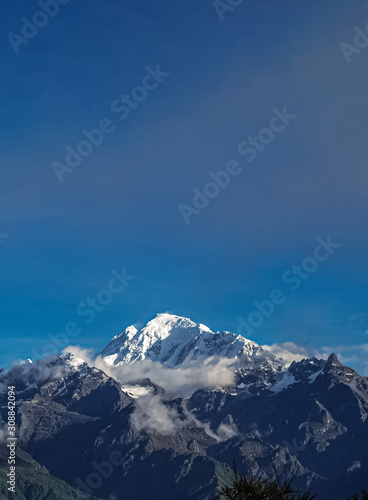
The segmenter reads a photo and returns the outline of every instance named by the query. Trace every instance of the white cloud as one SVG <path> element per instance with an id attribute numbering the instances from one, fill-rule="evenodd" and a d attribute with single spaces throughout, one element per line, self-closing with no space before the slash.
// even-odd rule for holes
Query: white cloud
<path id="1" fill-rule="evenodd" d="M 69 346 L 62 351 L 65 356 L 69 354 L 73 354 L 73 358 L 70 363 L 74 366 L 77 366 L 81 364 L 86 363 L 91 366 L 95 365 L 94 359 L 95 357 L 92 349 L 84 349 L 79 346 Z"/>
<path id="2" fill-rule="evenodd" d="M 228 439 L 236 434 L 236 429 L 234 425 L 221 424 L 216 431 L 211 430 L 210 424 L 199 422 L 193 414 L 187 410 L 184 402 L 181 408 L 182 414 L 166 401 L 175 398 L 188 398 L 196 391 L 200 389 L 212 389 L 217 387 L 221 388 L 235 384 L 235 369 L 239 363 L 238 359 L 212 357 L 201 360 L 186 361 L 177 368 L 167 368 L 160 363 L 149 360 L 138 361 L 134 363 L 124 363 L 120 365 L 108 365 L 102 357 L 94 358 L 92 351 L 76 346 L 70 346 L 63 350 L 64 355 L 73 354 L 72 364 L 77 365 L 84 362 L 101 370 L 124 386 L 143 379 L 148 379 L 165 390 L 165 394 L 144 393 L 135 400 L 135 409 L 131 417 L 131 423 L 134 430 L 138 432 L 145 430 L 149 432 L 158 432 L 162 434 L 172 434 L 193 422 L 211 437 L 220 442 Z"/>
<path id="3" fill-rule="evenodd" d="M 122 384 L 126 384 L 136 380 L 148 378 L 154 383 L 163 388 L 169 397 L 189 397 L 197 390 L 206 388 L 225 387 L 235 384 L 235 377 L 234 370 L 238 362 L 237 358 L 232 359 L 213 357 L 202 360 L 188 361 L 175 368 L 167 368 L 160 363 L 149 360 L 138 361 L 132 364 L 108 365 L 100 356 L 95 360 L 94 365 L 104 371 L 109 375 Z"/>
<path id="4" fill-rule="evenodd" d="M 285 362 L 285 367 L 287 367 L 294 361 L 298 362 L 299 361 L 313 357 L 313 356 L 324 359 L 329 355 L 325 352 L 320 352 L 315 349 L 299 346 L 293 342 L 289 341 L 290 342 L 279 343 L 281 344 L 276 343 L 271 345 L 264 345 L 261 347 L 268 351 L 269 351 L 277 357 L 282 358 Z M 324 351 L 328 351 L 328 348 L 323 348 Z"/>
<path id="5" fill-rule="evenodd" d="M 145 431 L 150 432 L 154 431 L 163 434 L 173 434 L 184 427 L 184 422 L 180 417 L 178 411 L 174 408 L 169 407 L 163 403 L 161 395 L 156 395 L 152 396 L 146 395 L 137 399 L 135 403 L 135 410 L 131 416 L 131 424 L 134 430 L 137 432 Z"/>
<path id="6" fill-rule="evenodd" d="M 357 344 L 359 345 L 343 346 L 338 346 L 334 349 L 340 361 L 346 366 L 354 366 L 354 369 L 362 376 L 368 377 L 368 359 L 367 361 L 368 344 Z"/>
<path id="7" fill-rule="evenodd" d="M 6 390 L 7 384 L 8 383 L 7 379 L 14 380 L 19 377 L 20 377 L 30 385 L 42 383 L 42 382 L 52 378 L 61 378 L 63 375 L 63 370 L 61 366 L 55 366 L 54 362 L 57 356 L 39 360 L 33 363 L 29 363 L 27 362 L 13 367 L 7 372 L 3 374 L 3 381 L 0 385 L 0 391 Z"/>
<path id="8" fill-rule="evenodd" d="M 361 468 L 361 461 L 354 461 L 353 463 L 347 470 L 348 473 L 353 471 L 353 470 Z"/>
<path id="9" fill-rule="evenodd" d="M 325 359 L 333 352 L 336 354 L 341 363 L 347 366 L 354 366 L 355 370 L 362 376 L 368 377 L 368 362 L 367 360 L 368 344 L 363 344 L 339 346 L 324 346 L 319 349 L 321 350 L 299 346 L 293 342 L 279 343 L 281 344 L 263 345 L 262 347 L 278 357 L 281 357 L 285 362 L 285 367 L 287 367 L 294 361 L 300 361 L 306 358 L 310 358 L 314 356 L 320 359 Z"/>

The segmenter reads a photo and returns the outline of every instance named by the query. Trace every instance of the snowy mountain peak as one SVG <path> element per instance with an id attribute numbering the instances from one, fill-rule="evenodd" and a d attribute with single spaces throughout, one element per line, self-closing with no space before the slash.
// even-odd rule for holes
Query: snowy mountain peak
<path id="1" fill-rule="evenodd" d="M 188 318 L 165 313 L 159 314 L 142 328 L 138 329 L 132 326 L 114 338 L 100 354 L 108 364 L 130 363 L 147 359 L 159 362 L 169 367 L 173 367 L 179 365 L 185 361 L 214 356 L 229 358 L 245 358 L 249 361 L 257 359 L 258 362 L 274 362 L 274 357 L 270 354 L 265 352 L 259 345 L 236 334 L 225 331 L 215 333 L 209 328 L 202 324 L 197 324 Z"/>
<path id="2" fill-rule="evenodd" d="M 145 327 L 143 327 L 142 331 L 146 337 L 158 340 L 163 340 L 170 336 L 170 335 L 175 334 L 192 331 L 198 327 L 195 323 L 188 318 L 178 316 L 165 313 L 159 314 L 153 319 L 147 323 Z"/>
<path id="3" fill-rule="evenodd" d="M 69 352 L 67 353 L 63 353 L 60 357 L 66 367 L 71 368 L 78 368 L 83 365 L 87 362 L 83 359 L 78 357 L 73 353 Z"/>

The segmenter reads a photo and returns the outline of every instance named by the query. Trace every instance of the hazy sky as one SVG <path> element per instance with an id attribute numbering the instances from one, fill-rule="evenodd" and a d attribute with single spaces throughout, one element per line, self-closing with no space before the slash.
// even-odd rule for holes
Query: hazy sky
<path id="1" fill-rule="evenodd" d="M 349 364 L 368 376 L 367 236 L 367 114 L 368 49 L 362 36 L 348 62 L 339 44 L 354 44 L 355 26 L 363 30 L 368 22 L 368 6 L 366 1 L 318 0 L 246 0 L 220 14 L 210 0 L 163 1 L 65 0 L 54 17 L 36 14 L 42 9 L 36 1 L 9 2 L 0 19 L 2 77 L 0 82 L 2 131 L 0 137 L 1 155 L 0 270 L 2 278 L 0 305 L 0 366 L 19 358 L 36 357 L 69 322 L 77 323 L 78 335 L 57 336 L 61 348 L 72 342 L 99 349 L 130 323 L 145 322 L 158 312 L 174 312 L 219 330 L 237 331 L 240 321 L 256 310 L 254 302 L 268 299 L 275 288 L 282 290 L 285 300 L 248 336 L 263 345 L 291 341 L 307 349 L 333 349 Z M 186 223 L 179 209 L 180 203 L 193 207 L 194 188 L 202 192 L 211 179 L 210 172 L 224 171 L 231 160 L 240 163 L 237 172 L 217 194 L 202 211 L 197 208 Z M 302 264 L 328 236 L 339 245 L 295 291 L 281 279 L 292 266 Z M 53 162 L 66 165 L 67 145 L 74 149 L 86 138 L 82 131 L 96 129 L 102 122 L 110 131 L 72 171 L 64 172 L 60 183 L 52 167 Z M 272 138 L 267 131 L 261 132 L 269 143 L 258 145 L 257 157 L 239 154 L 238 146 L 268 127 L 275 111 L 285 109 L 296 117 Z M 122 291 L 100 293 L 124 266 L 128 277 Z M 94 316 L 85 314 L 87 298 L 98 300 Z M 35 16 L 38 33 L 28 24 Z"/>

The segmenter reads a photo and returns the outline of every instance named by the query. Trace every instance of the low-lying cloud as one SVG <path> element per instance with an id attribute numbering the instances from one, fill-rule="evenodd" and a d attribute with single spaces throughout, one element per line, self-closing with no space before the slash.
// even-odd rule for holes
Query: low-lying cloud
<path id="1" fill-rule="evenodd" d="M 307 359 L 312 357 L 316 357 L 320 359 L 325 359 L 331 351 L 327 353 L 325 352 L 320 352 L 315 349 L 307 347 L 299 346 L 293 342 L 285 342 L 280 344 L 276 343 L 271 345 L 262 345 L 262 348 L 270 352 L 277 357 L 282 359 L 285 364 L 286 369 L 294 361 L 298 362 L 304 359 Z"/>
<path id="2" fill-rule="evenodd" d="M 168 397 L 172 398 L 179 397 L 189 398 L 195 391 L 201 389 L 232 386 L 235 382 L 235 370 L 239 365 L 239 361 L 236 357 L 231 359 L 218 357 L 212 357 L 201 360 L 194 360 L 186 361 L 176 368 L 168 368 L 158 362 L 154 362 L 148 359 L 131 363 L 123 363 L 119 365 L 110 365 L 106 363 L 102 357 L 93 358 L 91 351 L 75 346 L 69 346 L 63 352 L 73 354 L 76 360 L 82 361 L 103 371 L 110 376 L 123 385 L 128 385 L 135 381 L 149 378 L 151 382 L 163 388 Z"/>
<path id="3" fill-rule="evenodd" d="M 176 368 L 168 368 L 158 362 L 154 362 L 148 359 L 131 363 L 123 363 L 119 365 L 108 365 L 102 357 L 93 358 L 91 351 L 82 349 L 77 346 L 70 346 L 63 351 L 74 355 L 74 364 L 84 362 L 103 371 L 122 385 L 134 385 L 135 382 L 148 379 L 154 384 L 164 389 L 164 394 L 153 392 L 139 396 L 135 401 L 135 409 L 131 417 L 132 428 L 137 432 L 157 432 L 163 434 L 173 434 L 193 424 L 204 431 L 207 435 L 219 442 L 227 440 L 237 434 L 235 425 L 221 424 L 216 431 L 212 430 L 210 424 L 201 422 L 186 407 L 185 399 L 190 397 L 194 392 L 200 389 L 212 389 L 219 387 L 231 386 L 235 384 L 235 370 L 239 365 L 239 360 L 235 358 L 231 359 L 214 357 L 198 360 L 186 361 Z M 180 405 L 180 410 L 171 402 L 175 398 L 184 398 Z"/>
<path id="4" fill-rule="evenodd" d="M 182 400 L 180 404 L 180 410 L 164 399 L 162 394 L 152 396 L 146 395 L 136 400 L 135 405 L 135 410 L 131 417 L 131 425 L 135 432 L 157 432 L 164 435 L 177 433 L 187 427 L 194 427 L 201 430 L 208 436 L 218 442 L 224 442 L 231 438 L 237 434 L 237 429 L 235 423 L 221 423 L 215 431 L 211 427 L 210 422 L 201 422 L 192 412 L 187 409 L 186 401 Z"/>
<path id="5" fill-rule="evenodd" d="M 22 384 L 26 387 L 33 385 L 37 385 L 46 381 L 52 378 L 61 378 L 63 375 L 63 366 L 55 364 L 55 362 L 59 356 L 55 356 L 44 360 L 42 359 L 34 363 L 21 361 L 19 365 L 15 366 L 8 371 L 0 375 L 0 394 L 7 392 L 8 384 L 13 385 L 16 380 L 20 380 Z"/>

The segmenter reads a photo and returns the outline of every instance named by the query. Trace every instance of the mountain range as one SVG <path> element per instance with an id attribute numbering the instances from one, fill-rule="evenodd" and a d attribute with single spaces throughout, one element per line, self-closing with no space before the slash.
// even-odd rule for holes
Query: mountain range
<path id="1" fill-rule="evenodd" d="M 4 429 L 7 417 L 7 386 L 15 386 L 17 395 L 18 493 L 20 499 L 35 500 L 65 498 L 120 500 L 128 499 L 191 500 L 213 500 L 220 486 L 230 481 L 233 460 L 240 471 L 273 476 L 276 471 L 281 480 L 294 478 L 294 486 L 302 490 L 311 489 L 319 499 L 343 500 L 354 492 L 367 487 L 368 463 L 367 439 L 368 435 L 368 379 L 341 364 L 333 352 L 327 359 L 310 358 L 290 363 L 252 341 L 230 332 L 213 332 L 206 326 L 176 315 L 160 314 L 141 328 L 131 326 L 117 336 L 96 356 L 78 347 L 69 347 L 59 356 L 20 364 L 0 374 L 0 428 Z M 0 447 L 0 499 L 6 489 L 6 449 Z"/>

